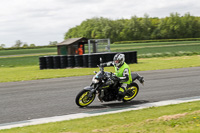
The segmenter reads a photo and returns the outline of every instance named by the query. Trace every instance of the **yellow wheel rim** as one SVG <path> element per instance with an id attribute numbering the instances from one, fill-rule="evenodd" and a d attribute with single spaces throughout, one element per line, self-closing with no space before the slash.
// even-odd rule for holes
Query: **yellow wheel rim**
<path id="1" fill-rule="evenodd" d="M 79 99 L 79 104 L 82 106 L 87 106 L 88 105 L 94 100 L 95 96 L 94 93 L 91 98 L 88 97 L 89 91 L 88 91 L 84 93 L 83 94 Z"/>
<path id="2" fill-rule="evenodd" d="M 138 92 L 138 88 L 136 86 L 132 86 L 128 88 L 128 90 L 132 90 L 133 95 L 131 96 L 125 96 L 124 99 L 126 101 L 128 101 L 132 99 L 136 96 Z"/>

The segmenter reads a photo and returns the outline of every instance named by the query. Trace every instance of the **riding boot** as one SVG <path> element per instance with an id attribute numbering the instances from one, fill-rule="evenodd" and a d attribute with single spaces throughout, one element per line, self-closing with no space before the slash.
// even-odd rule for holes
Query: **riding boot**
<path id="1" fill-rule="evenodd" d="M 141 84 L 144 84 L 144 80 L 145 82 L 144 77 L 140 76 L 137 72 L 137 78 Z"/>
<path id="2" fill-rule="evenodd" d="M 124 98 L 125 94 L 125 89 L 122 87 L 120 87 L 119 90 L 117 100 L 120 101 Z"/>
<path id="3" fill-rule="evenodd" d="M 137 79 L 141 84 L 144 84 L 144 80 L 145 82 L 144 77 L 140 76 L 138 73 L 134 73 L 132 77 L 133 79 Z"/>
<path id="4" fill-rule="evenodd" d="M 140 76 L 138 79 L 141 84 L 145 83 L 144 82 L 144 77 Z"/>

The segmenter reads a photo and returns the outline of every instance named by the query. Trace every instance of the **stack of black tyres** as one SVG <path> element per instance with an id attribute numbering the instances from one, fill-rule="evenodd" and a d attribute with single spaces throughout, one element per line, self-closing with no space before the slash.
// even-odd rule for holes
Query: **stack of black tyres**
<path id="1" fill-rule="evenodd" d="M 54 69 L 58 69 L 61 68 L 61 63 L 60 56 L 53 56 L 53 65 Z"/>
<path id="2" fill-rule="evenodd" d="M 125 56 L 125 61 L 128 65 L 129 64 L 131 63 L 131 59 L 130 61 L 131 55 L 130 56 L 131 52 L 123 52 L 123 53 Z"/>
<path id="3" fill-rule="evenodd" d="M 106 55 L 105 53 L 102 53 L 99 55 L 99 58 L 101 57 L 102 58 L 103 63 L 107 62 Z M 97 62 L 100 63 L 100 62 Z M 101 61 L 99 60 L 99 61 Z"/>
<path id="4" fill-rule="evenodd" d="M 97 55 L 96 66 L 100 64 L 100 58 L 104 59 L 104 57 L 102 53 L 97 53 Z"/>
<path id="5" fill-rule="evenodd" d="M 83 54 L 83 67 L 88 67 L 88 63 L 89 65 L 88 60 L 88 54 Z"/>
<path id="6" fill-rule="evenodd" d="M 114 56 L 118 53 L 113 53 L 115 52 L 111 53 L 106 53 L 106 57 L 105 55 L 106 59 L 105 57 L 106 61 L 105 62 L 113 61 Z"/>
<path id="7" fill-rule="evenodd" d="M 74 55 L 68 55 L 68 60 L 67 58 L 68 62 L 68 67 L 75 67 L 75 59 Z"/>
<path id="8" fill-rule="evenodd" d="M 131 51 L 130 52 L 126 52 L 122 53 L 125 54 L 125 62 L 128 64 L 137 63 L 137 52 L 135 51 Z"/>
<path id="9" fill-rule="evenodd" d="M 99 58 L 97 63 L 100 64 L 100 57 L 104 63 L 105 61 L 105 54 L 103 53 L 99 53 Z"/>
<path id="10" fill-rule="evenodd" d="M 61 57 L 60 55 L 60 60 L 61 68 L 67 68 L 68 66 L 68 56 L 66 55 L 62 55 Z"/>
<path id="11" fill-rule="evenodd" d="M 97 67 L 98 64 L 99 66 L 99 55 L 97 54 L 89 54 L 88 57 L 88 67 L 93 68 L 93 67 Z"/>
<path id="12" fill-rule="evenodd" d="M 103 63 L 105 63 L 109 61 L 108 58 L 107 53 L 103 53 L 103 55 L 102 59 Z"/>
<path id="13" fill-rule="evenodd" d="M 53 65 L 53 56 L 47 56 L 45 57 L 46 61 L 46 68 L 49 69 L 53 69 L 54 68 Z"/>
<path id="14" fill-rule="evenodd" d="M 131 58 L 131 63 L 138 63 L 137 60 L 137 51 L 133 51 L 132 53 L 131 51 L 130 57 L 131 55 L 130 60 Z"/>
<path id="15" fill-rule="evenodd" d="M 100 59 L 101 57 L 104 63 L 106 62 L 113 61 L 114 56 L 118 53 L 114 52 L 110 52 L 108 53 L 98 53 L 92 54 L 74 55 L 69 55 L 53 56 L 49 56 L 39 57 L 39 61 L 40 69 L 55 69 L 71 67 L 71 68 L 76 67 L 87 67 L 91 68 L 96 67 L 100 64 Z M 136 63 L 137 63 L 137 53 L 136 51 L 132 51 L 130 52 L 122 52 L 125 56 L 125 61 L 127 64 Z"/>
<path id="16" fill-rule="evenodd" d="M 44 57 L 39 57 L 39 65 L 41 70 L 44 69 L 46 69 L 46 58 Z"/>
<path id="17" fill-rule="evenodd" d="M 75 67 L 83 67 L 83 55 L 75 55 Z"/>
<path id="18" fill-rule="evenodd" d="M 136 51 L 132 51 L 130 52 L 125 52 L 125 55 L 129 56 L 128 57 L 127 62 L 128 64 L 137 63 L 137 59 L 136 55 L 137 57 L 137 52 Z"/>

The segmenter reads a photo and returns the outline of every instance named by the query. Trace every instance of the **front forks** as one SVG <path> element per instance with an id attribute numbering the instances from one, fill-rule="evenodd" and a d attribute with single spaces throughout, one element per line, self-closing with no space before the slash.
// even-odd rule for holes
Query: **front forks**
<path id="1" fill-rule="evenodd" d="M 94 89 L 91 89 L 88 96 L 89 98 L 92 97 L 93 93 L 96 93 L 96 90 L 102 85 L 100 84 L 98 85 L 92 84 L 90 86 L 94 85 L 92 86 L 94 86 Z"/>
<path id="2" fill-rule="evenodd" d="M 94 89 L 92 89 L 89 93 L 88 97 L 91 98 L 93 94 L 93 92 L 94 94 L 96 90 Z"/>

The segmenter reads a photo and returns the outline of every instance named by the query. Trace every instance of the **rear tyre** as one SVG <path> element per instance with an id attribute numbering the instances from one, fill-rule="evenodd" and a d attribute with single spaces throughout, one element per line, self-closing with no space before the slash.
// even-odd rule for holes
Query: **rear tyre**
<path id="1" fill-rule="evenodd" d="M 128 86 L 125 97 L 123 99 L 124 102 L 129 101 L 130 101 L 136 97 L 139 91 L 139 85 L 138 87 L 137 83 L 132 83 Z"/>
<path id="2" fill-rule="evenodd" d="M 83 90 L 80 92 L 79 93 L 76 97 L 76 101 L 75 99 L 76 104 L 80 107 L 85 107 L 92 103 L 94 100 L 96 95 L 95 94 L 94 92 L 90 98 L 89 96 L 90 90 Z"/>

